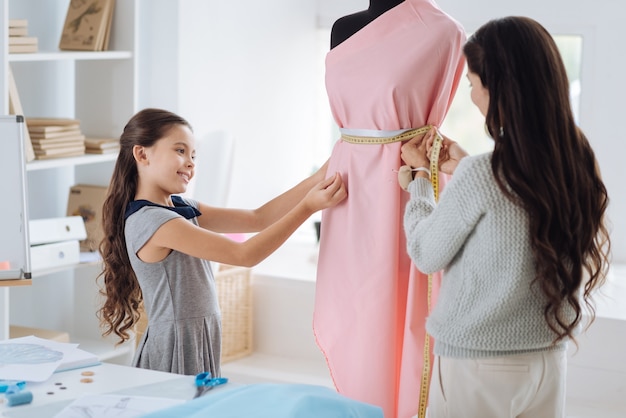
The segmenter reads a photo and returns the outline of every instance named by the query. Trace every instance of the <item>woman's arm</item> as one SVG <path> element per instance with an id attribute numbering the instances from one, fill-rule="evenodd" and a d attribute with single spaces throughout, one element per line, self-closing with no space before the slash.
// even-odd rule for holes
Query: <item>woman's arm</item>
<path id="1" fill-rule="evenodd" d="M 198 219 L 200 227 L 219 233 L 236 233 L 257 232 L 271 225 L 295 207 L 314 186 L 325 179 L 328 161 L 311 176 L 302 181 L 292 188 L 256 209 L 237 209 L 212 207 L 199 202 L 199 209 L 202 214 Z"/>
<path id="2" fill-rule="evenodd" d="M 435 204 L 432 186 L 428 179 L 416 179 L 408 185 L 408 191 L 412 194 L 406 207 L 404 217 L 404 227 L 407 243 L 407 252 L 418 269 L 426 274 L 438 271 L 446 267 L 455 257 L 485 212 L 488 192 L 484 190 L 482 182 L 476 181 L 475 174 L 469 166 L 461 167 L 458 172 L 446 186 L 438 203 Z"/>

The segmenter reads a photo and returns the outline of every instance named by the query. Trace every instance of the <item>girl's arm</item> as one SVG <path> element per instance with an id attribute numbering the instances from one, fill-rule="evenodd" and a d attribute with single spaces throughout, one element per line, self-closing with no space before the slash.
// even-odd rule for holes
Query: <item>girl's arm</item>
<path id="1" fill-rule="evenodd" d="M 250 210 L 244 209 L 221 208 L 209 206 L 199 202 L 199 210 L 203 215 L 197 218 L 201 227 L 218 233 L 240 233 L 260 231 L 277 221 L 297 205 L 310 190 L 314 186 L 325 179 L 328 160 L 324 165 L 315 173 L 287 191 L 258 208 Z"/>
<path id="2" fill-rule="evenodd" d="M 139 258 L 145 262 L 157 262 L 163 260 L 173 249 L 192 256 L 222 263 L 250 267 L 257 264 L 268 256 L 284 243 L 293 232 L 316 211 L 336 205 L 348 195 L 339 173 L 334 176 L 317 184 L 297 203 L 283 216 L 272 224 L 244 242 L 236 242 L 217 233 L 198 227 L 184 219 L 174 219 L 162 225 L 138 253 Z"/>

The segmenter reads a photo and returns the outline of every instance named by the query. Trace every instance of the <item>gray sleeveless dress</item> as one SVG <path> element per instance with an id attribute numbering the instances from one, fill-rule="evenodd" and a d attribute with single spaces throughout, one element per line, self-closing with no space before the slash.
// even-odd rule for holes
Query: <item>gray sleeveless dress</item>
<path id="1" fill-rule="evenodd" d="M 148 318 L 148 324 L 133 360 L 133 366 L 154 370 L 187 375 L 193 375 L 205 371 L 210 372 L 214 377 L 220 375 L 221 331 L 221 318 L 213 274 L 209 262 L 173 250 L 162 262 L 146 263 L 140 260 L 136 254 L 162 224 L 170 220 L 183 217 L 197 225 L 197 204 L 194 200 L 173 197 L 176 208 L 165 207 L 146 201 L 132 201 L 126 213 L 125 235 L 128 254 L 143 294 L 145 308 Z"/>

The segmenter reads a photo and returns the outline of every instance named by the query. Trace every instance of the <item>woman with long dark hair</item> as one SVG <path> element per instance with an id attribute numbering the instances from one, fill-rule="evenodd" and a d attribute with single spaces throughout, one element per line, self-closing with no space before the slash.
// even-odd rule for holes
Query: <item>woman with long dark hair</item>
<path id="1" fill-rule="evenodd" d="M 592 148 L 574 120 L 570 102 L 568 78 L 556 44 L 547 30 L 534 20 L 524 17 L 508 17 L 487 22 L 470 37 L 464 47 L 472 100 L 486 118 L 486 129 L 495 142 L 493 152 L 469 157 L 456 142 L 444 137 L 438 165 L 442 171 L 454 175 L 436 204 L 427 169 L 415 170 L 415 179 L 407 186 L 411 196 L 404 219 L 408 251 L 416 266 L 425 272 L 445 270 L 437 303 L 427 322 L 427 331 L 434 337 L 436 361 L 430 388 L 429 417 L 564 417 L 567 341 L 575 339 L 586 308 L 593 319 L 592 292 L 604 282 L 609 260 L 610 242 L 605 220 L 608 198 Z M 432 131 L 403 145 L 401 158 L 411 167 L 428 167 L 436 132 Z"/>

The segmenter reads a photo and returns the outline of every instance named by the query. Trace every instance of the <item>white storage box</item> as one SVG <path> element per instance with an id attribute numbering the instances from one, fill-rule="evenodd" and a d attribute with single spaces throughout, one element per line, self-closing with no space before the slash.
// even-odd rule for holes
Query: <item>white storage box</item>
<path id="1" fill-rule="evenodd" d="M 52 243 L 63 241 L 76 240 L 84 240 L 87 235 L 84 221 L 81 216 L 70 216 L 66 217 L 53 218 L 30 220 L 29 223 L 30 246 L 41 244 Z"/>
<path id="2" fill-rule="evenodd" d="M 31 269 L 34 271 L 63 266 L 75 264 L 79 263 L 80 257 L 80 248 L 78 240 L 68 241 L 31 246 Z"/>

